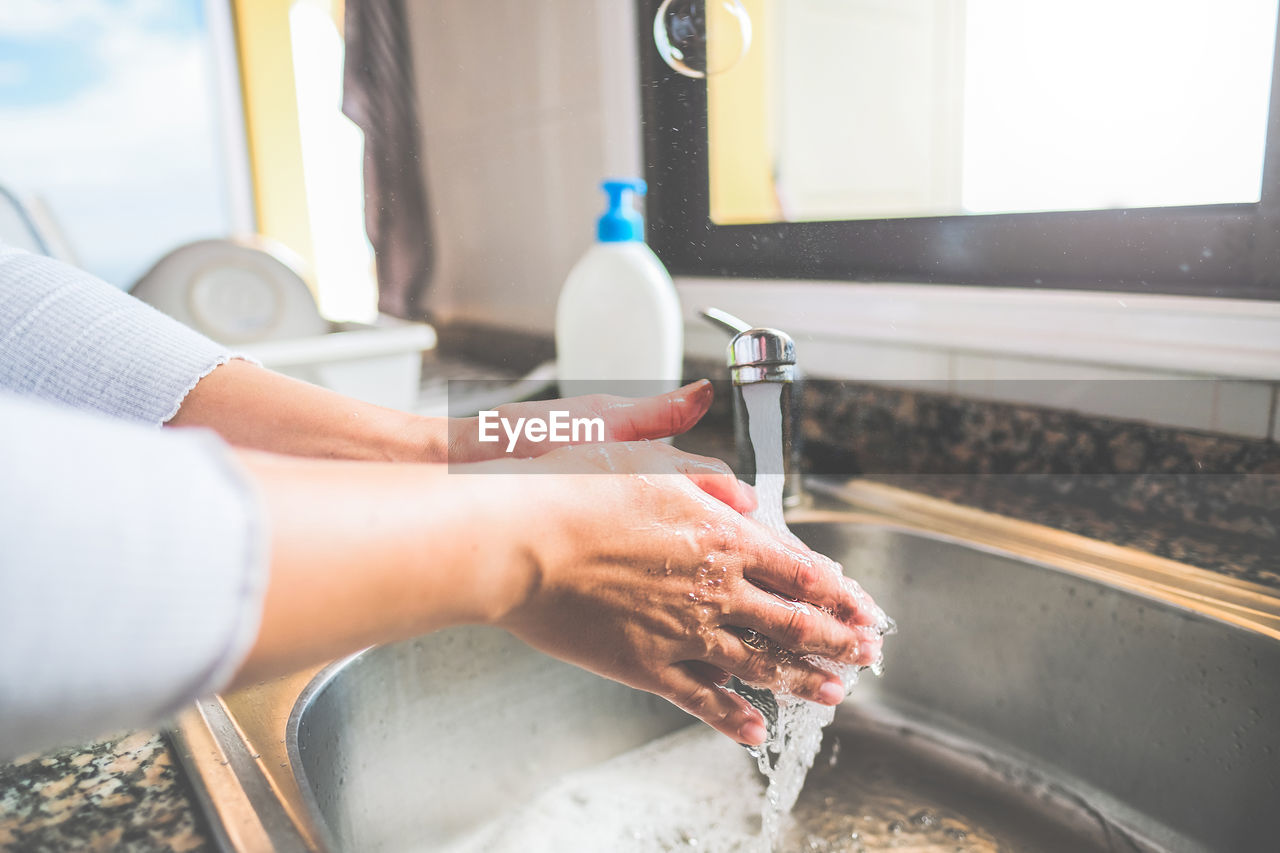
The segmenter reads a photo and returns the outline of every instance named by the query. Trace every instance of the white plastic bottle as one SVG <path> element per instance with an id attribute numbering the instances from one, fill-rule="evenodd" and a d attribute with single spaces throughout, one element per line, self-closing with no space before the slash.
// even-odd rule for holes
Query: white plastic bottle
<path id="1" fill-rule="evenodd" d="M 608 197 L 608 208 L 598 221 L 596 242 L 572 268 L 559 297 L 556 320 L 557 371 L 561 380 L 592 380 L 593 389 L 629 396 L 676 388 L 681 378 L 683 350 L 682 314 L 674 284 L 661 262 L 643 240 L 643 219 L 631 205 L 631 193 L 644 194 L 646 187 L 640 180 L 609 180 L 601 184 Z M 643 388 L 611 387 L 609 383 L 619 380 L 649 380 Z"/>

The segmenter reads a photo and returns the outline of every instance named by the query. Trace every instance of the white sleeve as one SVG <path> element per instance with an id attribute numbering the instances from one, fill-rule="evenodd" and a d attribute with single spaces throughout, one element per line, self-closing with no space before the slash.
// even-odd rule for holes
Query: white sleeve
<path id="1" fill-rule="evenodd" d="M 0 760 L 33 749 L 160 720 L 195 697 L 226 686 L 256 638 L 268 568 L 266 525 L 259 498 L 226 445 L 213 434 L 202 430 L 156 430 L 95 415 L 67 410 L 0 393 Z"/>
<path id="2" fill-rule="evenodd" d="M 95 277 L 69 265 L 0 244 L 0 389 L 158 426 L 174 416 L 187 393 L 204 376 L 233 356 L 222 346 Z"/>

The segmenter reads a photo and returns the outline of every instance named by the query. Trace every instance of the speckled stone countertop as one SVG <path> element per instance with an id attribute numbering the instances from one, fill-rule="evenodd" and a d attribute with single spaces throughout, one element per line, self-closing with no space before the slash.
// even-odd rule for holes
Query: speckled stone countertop
<path id="1" fill-rule="evenodd" d="M 805 468 L 811 472 L 873 479 L 991 512 L 1062 529 L 1106 542 L 1131 547 L 1280 590 L 1280 447 L 1276 443 L 1088 415 L 1062 409 L 989 401 L 913 387 L 897 388 L 846 382 L 813 382 L 807 390 L 801 429 L 807 443 Z M 1037 388 L 1068 399 L 1086 390 L 1081 383 L 1062 381 Z M 1179 382 L 1165 382 L 1166 393 L 1178 393 Z"/>
<path id="2" fill-rule="evenodd" d="M 66 851 L 163 851 L 175 853 L 210 853 L 215 849 L 193 802 L 189 786 L 161 734 L 142 731 L 58 751 L 24 756 L 0 767 L 0 850 L 40 853 L 62 853 Z"/>

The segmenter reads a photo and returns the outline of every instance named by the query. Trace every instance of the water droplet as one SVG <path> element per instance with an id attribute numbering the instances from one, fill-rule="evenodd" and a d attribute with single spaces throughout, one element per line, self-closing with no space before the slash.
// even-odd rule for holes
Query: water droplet
<path id="1" fill-rule="evenodd" d="M 750 47 L 752 32 L 750 18 L 740 0 L 664 0 L 654 18 L 654 41 L 660 55 L 671 68 L 687 77 L 698 79 L 725 72 L 737 65 Z"/>

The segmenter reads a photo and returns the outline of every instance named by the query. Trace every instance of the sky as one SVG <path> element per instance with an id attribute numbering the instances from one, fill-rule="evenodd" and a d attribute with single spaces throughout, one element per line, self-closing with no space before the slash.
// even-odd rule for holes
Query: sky
<path id="1" fill-rule="evenodd" d="M 44 0 L 40 2 L 0 3 L 0 183 L 25 198 L 38 197 L 60 225 L 81 265 L 117 286 L 127 288 L 167 251 L 193 239 L 228 234 L 231 220 L 221 140 L 214 59 L 202 0 Z"/>

